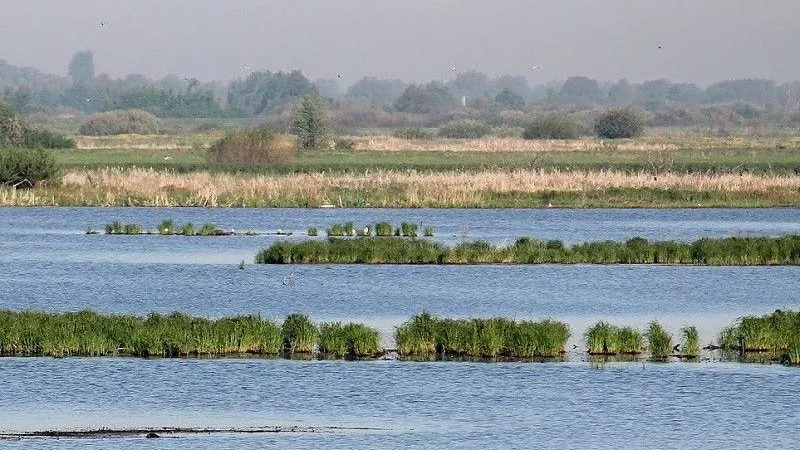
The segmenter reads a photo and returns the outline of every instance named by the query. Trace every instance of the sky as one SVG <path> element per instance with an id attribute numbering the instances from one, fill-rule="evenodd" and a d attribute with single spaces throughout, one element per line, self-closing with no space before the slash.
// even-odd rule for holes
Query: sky
<path id="1" fill-rule="evenodd" d="M 281 1 L 253 0 L 5 0 L 0 17 L 0 57 L 13 65 L 33 66 L 45 72 L 64 75 L 74 52 L 93 50 L 96 72 L 118 77 L 137 72 L 156 79 L 168 74 L 223 82 L 247 75 L 251 70 L 300 70 L 311 79 L 334 78 L 344 87 L 365 76 L 420 82 L 453 79 L 457 73 L 475 69 L 493 76 L 525 75 L 531 85 L 582 75 L 609 82 L 626 77 L 632 82 L 662 78 L 705 85 L 725 79 L 764 78 L 785 81 L 800 79 L 800 0 L 527 0 L 291 0 Z"/>

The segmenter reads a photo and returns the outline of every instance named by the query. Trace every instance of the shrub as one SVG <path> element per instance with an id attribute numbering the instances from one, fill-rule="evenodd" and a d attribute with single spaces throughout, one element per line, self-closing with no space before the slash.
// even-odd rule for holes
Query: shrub
<path id="1" fill-rule="evenodd" d="M 298 136 L 298 146 L 303 149 L 319 149 L 328 147 L 331 136 L 331 132 L 330 119 L 325 102 L 319 94 L 315 93 L 305 95 L 293 111 L 292 124 L 292 132 Z"/>
<path id="2" fill-rule="evenodd" d="M 54 132 L 48 130 L 32 128 L 26 125 L 20 117 L 11 107 L 0 101 L 0 147 L 17 147 L 49 149 L 58 148 L 70 148 L 74 147 L 74 141 Z"/>
<path id="3" fill-rule="evenodd" d="M 287 139 L 282 138 L 266 125 L 228 132 L 224 137 L 212 144 L 208 153 L 208 158 L 211 162 L 219 164 L 280 164 L 290 160 L 296 156 L 296 151 L 292 143 Z"/>
<path id="4" fill-rule="evenodd" d="M 631 138 L 639 136 L 643 133 L 644 129 L 643 122 L 639 114 L 630 108 L 614 108 L 603 112 L 597 119 L 595 123 L 595 131 L 598 137 L 611 139 L 626 138 Z"/>
<path id="5" fill-rule="evenodd" d="M 392 134 L 393 136 L 398 138 L 411 140 L 418 139 L 429 139 L 433 137 L 433 134 L 429 131 L 423 128 L 417 127 L 412 128 L 403 128 L 395 130 Z"/>
<path id="6" fill-rule="evenodd" d="M 43 149 L 29 149 L 10 148 L 6 149 L 0 149 L 0 184 L 10 185 L 17 187 L 33 187 L 42 182 L 53 178 L 57 173 L 57 169 L 54 157 L 50 151 Z"/>
<path id="7" fill-rule="evenodd" d="M 160 119 L 147 111 L 136 109 L 129 110 L 115 110 L 94 114 L 84 123 L 80 126 L 79 131 L 80 135 L 98 136 L 102 136 L 124 134 L 157 134 L 163 132 L 164 127 Z"/>
<path id="8" fill-rule="evenodd" d="M 484 123 L 474 120 L 466 119 L 448 122 L 439 127 L 438 132 L 439 136 L 447 138 L 470 139 L 479 138 L 484 136 L 489 133 L 490 127 Z"/>
<path id="9" fill-rule="evenodd" d="M 533 120 L 524 130 L 523 135 L 523 139 L 574 139 L 578 137 L 578 127 L 576 123 L 566 116 L 557 114 L 544 114 L 536 117 Z"/>

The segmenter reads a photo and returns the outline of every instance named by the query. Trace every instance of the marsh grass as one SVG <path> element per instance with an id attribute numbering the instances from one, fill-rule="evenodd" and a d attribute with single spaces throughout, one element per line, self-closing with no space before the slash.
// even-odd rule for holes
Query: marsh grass
<path id="1" fill-rule="evenodd" d="M 648 324 L 646 335 L 649 353 L 652 358 L 665 358 L 669 356 L 673 347 L 671 334 L 664 329 L 657 321 L 653 321 Z"/>
<path id="2" fill-rule="evenodd" d="M 627 326 L 621 327 L 606 322 L 600 321 L 591 326 L 585 333 L 584 336 L 589 355 L 607 356 L 620 354 L 625 355 L 637 355 L 643 352 L 644 344 L 644 339 L 642 333 L 634 328 Z"/>
<path id="3" fill-rule="evenodd" d="M 601 264 L 686 264 L 726 266 L 773 265 L 800 265 L 800 235 L 787 235 L 779 237 L 753 237 L 703 238 L 691 243 L 671 241 L 650 241 L 637 237 L 624 242 L 607 241 L 583 243 L 567 246 L 556 240 L 545 241 L 524 237 L 507 246 L 497 246 L 484 241 L 463 242 L 450 247 L 430 240 L 392 237 L 366 237 L 362 239 L 329 239 L 325 241 L 310 240 L 293 242 L 278 242 L 257 253 L 255 262 L 268 264 L 283 263 L 314 263 L 455 264 L 574 264 L 578 263 Z"/>
<path id="4" fill-rule="evenodd" d="M 320 325 L 318 345 L 320 354 L 336 357 L 347 357 L 352 358 L 376 356 L 383 352 L 380 346 L 380 339 L 379 332 L 375 329 L 362 324 L 351 323 L 343 324 L 339 322 L 333 323 L 324 323 Z"/>
<path id="5" fill-rule="evenodd" d="M 503 318 L 442 319 L 423 311 L 395 329 L 395 337 L 398 353 L 403 356 L 419 356 L 489 358 L 493 359 L 501 357 L 519 359 L 542 357 L 548 358 L 557 356 L 564 352 L 564 347 L 570 334 L 568 326 L 560 322 L 548 319 L 537 322 L 527 321 L 518 322 Z"/>
<path id="6" fill-rule="evenodd" d="M 697 327 L 693 326 L 689 326 L 681 328 L 682 338 L 681 354 L 686 357 L 695 358 L 699 356 L 700 352 L 699 333 Z"/>
<path id="7" fill-rule="evenodd" d="M 274 322 L 255 316 L 243 316 L 229 317 L 212 320 L 175 313 L 167 315 L 151 314 L 145 318 L 120 315 L 101 315 L 92 311 L 82 311 L 73 313 L 53 314 L 31 311 L 14 312 L 3 309 L 0 313 L 0 356 L 120 356 L 161 357 L 194 356 L 218 356 L 244 354 L 278 354 L 281 346 L 281 331 Z"/>
<path id="8" fill-rule="evenodd" d="M 312 226 L 313 227 L 308 227 L 307 231 L 307 235 L 310 236 L 314 237 L 318 235 L 318 230 L 317 228 Z"/>
<path id="9" fill-rule="evenodd" d="M 318 331 L 316 326 L 306 314 L 294 313 L 286 317 L 281 328 L 282 346 L 285 352 L 291 353 L 312 353 L 318 336 Z"/>
<path id="10" fill-rule="evenodd" d="M 761 316 L 746 316 L 740 318 L 721 332 L 719 338 L 719 345 L 724 350 L 735 350 L 741 354 L 750 353 L 764 352 L 791 364 L 799 364 L 798 358 L 800 354 L 800 312 L 785 310 L 776 310 L 775 312 Z"/>

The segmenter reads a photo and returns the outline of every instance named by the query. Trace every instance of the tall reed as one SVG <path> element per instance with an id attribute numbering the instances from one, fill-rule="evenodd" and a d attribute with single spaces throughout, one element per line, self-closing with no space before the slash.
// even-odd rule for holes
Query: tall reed
<path id="1" fill-rule="evenodd" d="M 700 351 L 699 334 L 697 327 L 693 326 L 689 326 L 681 328 L 682 338 L 683 336 L 682 343 L 681 354 L 684 356 L 693 358 L 699 356 Z"/>
<path id="2" fill-rule="evenodd" d="M 307 315 L 298 313 L 288 315 L 284 321 L 281 330 L 284 350 L 293 353 L 312 353 L 318 336 L 318 332 L 317 328 Z"/>
<path id="3" fill-rule="evenodd" d="M 648 350 L 652 358 L 664 358 L 669 356 L 673 347 L 671 334 L 664 329 L 657 321 L 653 321 L 648 324 L 648 329 L 646 335 L 648 343 Z"/>

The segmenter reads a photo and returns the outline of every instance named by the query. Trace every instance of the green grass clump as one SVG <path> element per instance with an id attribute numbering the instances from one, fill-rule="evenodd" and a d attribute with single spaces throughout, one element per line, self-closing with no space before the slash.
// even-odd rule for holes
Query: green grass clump
<path id="1" fill-rule="evenodd" d="M 615 354 L 619 352 L 620 348 L 618 340 L 618 327 L 602 321 L 595 324 L 586 331 L 584 335 L 589 354 Z"/>
<path id="2" fill-rule="evenodd" d="M 796 359 L 800 337 L 800 312 L 785 310 L 776 310 L 775 312 L 761 316 L 747 316 L 740 318 L 733 324 L 723 329 L 719 337 L 719 346 L 726 350 L 737 350 L 742 353 L 749 352 L 772 352 L 791 364 L 797 364 L 791 360 Z"/>
<path id="3" fill-rule="evenodd" d="M 541 241 L 533 238 L 521 237 L 509 246 L 497 246 L 484 241 L 463 242 L 450 247 L 429 240 L 397 239 L 399 235 L 416 236 L 416 225 L 406 223 L 396 230 L 394 237 L 383 237 L 384 227 L 376 227 L 377 237 L 357 240 L 336 240 L 305 242 L 277 243 L 285 257 L 278 260 L 256 256 L 260 263 L 376 263 L 399 264 L 409 263 L 422 264 L 539 264 L 543 263 L 562 264 L 588 263 L 597 264 L 691 264 L 729 266 L 762 265 L 800 265 L 800 235 L 786 235 L 779 237 L 740 237 L 713 239 L 703 238 L 691 243 L 668 241 L 656 242 L 636 237 L 623 242 L 607 241 L 582 243 L 569 246 L 558 240 Z M 355 235 L 352 223 L 341 226 L 334 225 L 329 231 L 330 236 Z M 258 253 L 263 256 L 270 254 L 269 248 Z"/>
<path id="4" fill-rule="evenodd" d="M 319 334 L 319 352 L 328 355 L 336 357 L 362 357 L 375 356 L 381 352 L 379 331 L 362 324 L 350 323 L 344 324 L 337 322 L 335 323 L 325 323 L 321 324 Z"/>
<path id="5" fill-rule="evenodd" d="M 312 226 L 307 229 L 307 235 L 310 236 L 317 236 L 318 234 L 318 230 L 317 228 Z"/>
<path id="6" fill-rule="evenodd" d="M 417 237 L 418 225 L 414 223 L 401 222 L 400 230 L 403 237 Z"/>
<path id="7" fill-rule="evenodd" d="M 126 235 L 135 235 L 142 234 L 143 230 L 141 226 L 137 224 L 122 224 L 119 220 L 115 220 L 105 226 L 105 234 Z"/>
<path id="8" fill-rule="evenodd" d="M 672 342 L 672 337 L 657 321 L 653 321 L 648 324 L 648 329 L 646 335 L 648 342 L 648 350 L 652 358 L 664 358 L 669 356 L 673 347 Z"/>
<path id="9" fill-rule="evenodd" d="M 374 228 L 375 228 L 375 235 L 381 237 L 387 237 L 392 235 L 392 225 L 388 222 L 384 221 L 376 224 Z"/>
<path id="10" fill-rule="evenodd" d="M 641 332 L 631 327 L 622 327 L 617 329 L 617 342 L 619 346 L 619 353 L 626 354 L 637 354 L 642 353 L 644 346 L 644 338 Z"/>
<path id="11" fill-rule="evenodd" d="M 305 314 L 295 313 L 288 316 L 284 321 L 281 331 L 283 350 L 292 353 L 312 353 L 317 339 L 318 333 L 317 327 Z"/>
<path id="12" fill-rule="evenodd" d="M 689 326 L 681 328 L 682 338 L 682 348 L 681 352 L 683 356 L 689 357 L 693 358 L 699 356 L 700 351 L 699 334 L 697 327 L 693 326 Z"/>
<path id="13" fill-rule="evenodd" d="M 162 235 L 170 235 L 175 233 L 174 223 L 172 219 L 167 219 L 161 223 L 158 227 L 158 233 Z"/>
<path id="14" fill-rule="evenodd" d="M 250 353 L 257 354 L 278 354 L 282 343 L 280 329 L 274 322 L 255 316 L 243 316 L 229 317 L 213 320 L 174 313 L 167 315 L 151 314 L 144 318 L 124 315 L 101 315 L 92 311 L 56 314 L 28 311 L 14 312 L 3 309 L 0 313 L 0 356 L 111 356 L 170 357 L 199 355 L 220 356 Z"/>
<path id="15" fill-rule="evenodd" d="M 423 230 L 423 235 L 426 237 L 432 237 L 434 234 L 434 227 L 430 226 L 425 226 Z"/>
<path id="16" fill-rule="evenodd" d="M 637 330 L 629 326 L 621 327 L 601 321 L 595 324 L 586 331 L 584 335 L 589 354 L 600 355 L 606 355 L 623 354 L 634 355 L 642 352 L 644 345 L 642 334 Z"/>
<path id="17" fill-rule="evenodd" d="M 197 234 L 203 236 L 211 236 L 215 234 L 216 230 L 216 228 L 213 224 L 209 223 L 204 223 L 201 228 L 197 231 Z"/>
<path id="18" fill-rule="evenodd" d="M 408 322 L 396 328 L 395 337 L 399 354 L 406 356 L 431 356 L 444 357 L 449 356 L 483 358 L 495 358 L 502 357 L 513 358 L 554 357 L 562 353 L 570 333 L 567 325 L 553 320 L 545 320 L 537 322 L 527 321 L 518 322 L 503 318 L 441 319 L 425 312 L 411 318 Z"/>
<path id="19" fill-rule="evenodd" d="M 192 223 L 187 223 L 180 226 L 179 226 L 178 230 L 176 234 L 187 236 L 191 236 L 195 235 L 195 231 L 194 227 Z"/>
<path id="20" fill-rule="evenodd" d="M 119 220 L 115 220 L 105 226 L 105 233 L 108 234 L 122 234 L 123 230 L 123 226 Z"/>

